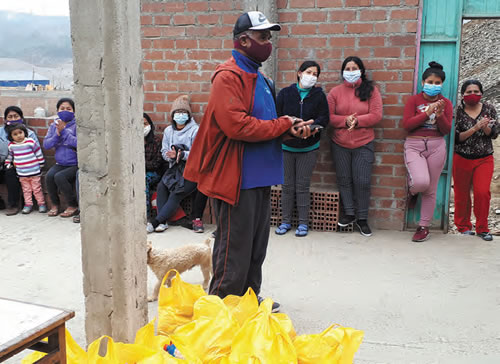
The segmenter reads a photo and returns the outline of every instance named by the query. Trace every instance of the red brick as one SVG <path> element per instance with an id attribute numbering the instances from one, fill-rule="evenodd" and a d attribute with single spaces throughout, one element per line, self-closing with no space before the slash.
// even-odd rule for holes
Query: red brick
<path id="1" fill-rule="evenodd" d="M 159 13 L 164 12 L 164 4 L 162 3 L 143 3 L 142 6 L 142 13 Z"/>
<path id="2" fill-rule="evenodd" d="M 187 11 L 192 12 L 204 12 L 209 10 L 208 2 L 204 1 L 202 2 L 188 2 L 186 3 L 187 9 Z"/>
<path id="3" fill-rule="evenodd" d="M 170 16 L 164 16 L 157 15 L 154 17 L 154 21 L 155 25 L 168 25 L 170 24 L 171 18 Z"/>
<path id="4" fill-rule="evenodd" d="M 292 70 L 292 71 L 297 69 L 297 63 L 296 61 L 288 60 L 281 60 L 278 64 L 279 71 Z"/>
<path id="5" fill-rule="evenodd" d="M 360 16 L 359 20 L 363 21 L 372 20 L 385 20 L 386 18 L 386 11 L 384 10 L 361 10 L 360 12 Z"/>
<path id="6" fill-rule="evenodd" d="M 396 129 L 387 129 L 383 131 L 383 137 L 386 139 L 395 139 L 402 140 L 406 137 L 407 133 L 404 129 L 400 128 Z M 399 116 L 403 117 L 403 113 L 402 110 Z M 403 107 L 400 108 L 403 109 Z"/>
<path id="7" fill-rule="evenodd" d="M 416 55 L 416 47 L 412 46 L 414 47 L 405 47 L 404 49 L 404 53 L 405 57 L 415 57 Z"/>
<path id="8" fill-rule="evenodd" d="M 291 8 L 314 8 L 315 6 L 315 0 L 289 0 L 290 9 Z"/>
<path id="9" fill-rule="evenodd" d="M 154 93 L 146 92 L 144 95 L 144 97 L 145 101 L 152 102 L 163 102 L 165 98 L 165 95 L 162 93 Z"/>
<path id="10" fill-rule="evenodd" d="M 371 48 L 361 48 L 357 49 L 351 48 L 343 48 L 344 58 L 346 58 L 350 56 L 356 56 L 362 59 L 365 59 L 371 57 Z"/>
<path id="11" fill-rule="evenodd" d="M 352 24 L 347 24 L 347 33 L 372 33 L 373 31 L 373 24 L 369 23 L 350 23 Z"/>
<path id="12" fill-rule="evenodd" d="M 391 45 L 396 46 L 407 46 L 409 45 L 414 46 L 416 42 L 416 37 L 413 35 L 398 35 L 396 36 L 390 36 L 389 39 Z"/>
<path id="13" fill-rule="evenodd" d="M 152 41 L 149 39 L 141 39 L 141 46 L 143 50 L 151 48 L 152 44 Z"/>
<path id="14" fill-rule="evenodd" d="M 288 0 L 277 0 L 277 9 L 284 9 L 288 7 Z"/>
<path id="15" fill-rule="evenodd" d="M 184 12 L 185 8 L 185 6 L 184 1 L 181 1 L 177 2 L 172 2 L 164 3 L 164 11 L 168 13 L 175 13 Z"/>
<path id="16" fill-rule="evenodd" d="M 392 69 L 414 69 L 415 67 L 415 61 L 414 59 L 408 60 L 402 60 L 398 59 L 400 60 L 388 60 L 387 63 L 387 68 Z"/>
<path id="17" fill-rule="evenodd" d="M 399 187 L 401 187 L 405 185 L 405 179 L 400 177 L 392 177 L 386 176 L 388 177 L 379 177 L 379 186 Z M 400 156 L 401 162 L 403 161 L 403 156 Z"/>
<path id="18" fill-rule="evenodd" d="M 170 49 L 174 48 L 175 44 L 174 40 L 170 39 L 154 39 L 152 43 L 152 48 L 157 49 Z"/>
<path id="19" fill-rule="evenodd" d="M 417 9 L 399 9 L 391 11 L 391 19 L 402 19 L 413 20 L 417 19 Z"/>
<path id="20" fill-rule="evenodd" d="M 142 32 L 144 37 L 157 37 L 161 36 L 162 32 L 162 30 L 158 28 L 149 27 L 147 28 L 142 28 Z"/>
<path id="21" fill-rule="evenodd" d="M 366 59 L 368 60 L 363 60 L 364 63 L 366 68 L 372 70 L 385 70 L 386 68 L 384 64 L 384 61 L 382 60 Z"/>
<path id="22" fill-rule="evenodd" d="M 198 61 L 183 61 L 185 62 L 181 62 L 177 65 L 177 69 L 180 71 L 184 71 L 188 70 L 192 71 L 194 70 L 198 70 Z"/>
<path id="23" fill-rule="evenodd" d="M 143 60 L 141 63 L 142 69 L 145 70 L 152 70 L 153 68 L 153 63 L 148 61 Z"/>
<path id="24" fill-rule="evenodd" d="M 368 6 L 372 5 L 370 4 L 371 0 L 345 0 L 345 6 L 348 7 Z"/>
<path id="25" fill-rule="evenodd" d="M 401 48 L 393 47 L 382 47 L 380 48 L 374 48 L 374 56 L 377 57 L 392 58 L 396 58 L 401 56 Z"/>
<path id="26" fill-rule="evenodd" d="M 404 106 L 384 106 L 383 111 L 384 109 L 384 115 L 389 116 L 402 116 L 404 111 Z"/>
<path id="27" fill-rule="evenodd" d="M 232 31 L 233 27 L 229 26 L 217 26 L 215 27 L 211 27 L 210 30 L 210 36 L 217 37 L 223 36 L 225 37 L 232 36 Z"/>
<path id="28" fill-rule="evenodd" d="M 171 108 L 171 104 L 166 104 L 162 103 L 160 104 L 156 104 L 156 111 L 159 112 L 163 112 L 170 113 Z"/>
<path id="29" fill-rule="evenodd" d="M 317 7 L 320 8 L 342 8 L 343 6 L 342 0 L 317 0 Z"/>
<path id="30" fill-rule="evenodd" d="M 173 23 L 176 25 L 191 25 L 195 24 L 195 17 L 192 15 L 175 15 L 173 18 Z"/>
<path id="31" fill-rule="evenodd" d="M 193 60 L 209 60 L 210 58 L 210 52 L 206 50 L 191 50 L 189 51 L 188 52 L 188 57 L 186 58 Z"/>
<path id="32" fill-rule="evenodd" d="M 185 58 L 185 52 L 181 50 L 180 51 L 176 50 L 168 50 L 164 51 L 164 59 L 167 60 L 181 60 Z"/>
<path id="33" fill-rule="evenodd" d="M 234 26 L 235 23 L 238 18 L 239 14 L 224 14 L 222 18 L 222 24 L 224 24 Z"/>
<path id="34" fill-rule="evenodd" d="M 218 62 L 210 61 L 204 61 L 203 63 L 202 61 L 201 69 L 204 71 L 214 71 L 219 64 Z"/>
<path id="35" fill-rule="evenodd" d="M 297 58 L 304 59 L 309 57 L 310 51 L 311 50 L 301 49 L 292 49 L 288 51 L 291 58 Z"/>
<path id="36" fill-rule="evenodd" d="M 336 11 L 332 11 L 328 12 L 330 21 L 334 22 L 337 21 L 346 21 L 355 20 L 356 16 L 356 12 L 353 10 L 334 10 Z"/>
<path id="37" fill-rule="evenodd" d="M 198 24 L 204 25 L 205 24 L 215 24 L 219 23 L 219 19 L 220 19 L 219 15 L 213 14 L 207 14 L 203 15 L 199 15 L 197 16 Z"/>
<path id="38" fill-rule="evenodd" d="M 399 104 L 399 99 L 398 95 L 384 95 L 383 98 L 383 105 L 394 105 Z M 392 120 L 388 120 L 392 123 L 394 123 L 394 121 Z M 393 127 L 395 127 L 395 125 L 390 126 Z"/>
<path id="39" fill-rule="evenodd" d="M 210 4 L 210 9 L 213 11 L 223 11 L 232 10 L 232 5 L 230 1 L 210 1 L 209 6 Z"/>
<path id="40" fill-rule="evenodd" d="M 146 92 L 151 92 L 155 91 L 155 84 L 152 82 L 144 82 L 143 85 L 143 90 Z"/>
<path id="41" fill-rule="evenodd" d="M 200 83 L 186 82 L 182 82 L 178 84 L 179 88 L 179 92 L 191 93 L 192 92 L 200 92 L 201 88 L 201 87 Z"/>
<path id="42" fill-rule="evenodd" d="M 163 72 L 153 72 L 149 71 L 144 73 L 144 79 L 147 80 L 165 80 L 165 73 Z"/>
<path id="43" fill-rule="evenodd" d="M 375 23 L 374 26 L 374 32 L 377 33 L 397 33 L 401 32 L 401 23 L 399 22 L 385 22 L 383 23 Z"/>
<path id="44" fill-rule="evenodd" d="M 154 65 L 155 70 L 159 71 L 160 70 L 174 70 L 177 63 L 178 62 L 161 61 L 163 62 L 155 62 Z"/>
<path id="45" fill-rule="evenodd" d="M 185 28 L 186 32 L 186 36 L 191 37 L 208 37 L 209 35 L 209 28 L 207 27 L 202 27 L 194 26 L 192 27 L 187 27 Z"/>
<path id="46" fill-rule="evenodd" d="M 391 166 L 387 166 L 375 165 L 373 168 L 373 174 L 378 175 L 392 175 L 393 173 L 393 167 Z"/>
<path id="47" fill-rule="evenodd" d="M 372 71 L 372 76 L 373 80 L 378 81 L 397 81 L 398 79 L 398 72 L 396 71 L 374 71 L 373 73 Z"/>
<path id="48" fill-rule="evenodd" d="M 410 6 L 418 6 L 421 0 L 405 0 L 405 5 Z"/>
<path id="49" fill-rule="evenodd" d="M 325 24 L 319 24 L 318 29 L 318 34 L 343 34 L 344 32 L 344 24 L 340 23 L 329 23 Z"/>
<path id="50" fill-rule="evenodd" d="M 141 21 L 141 25 L 151 25 L 152 23 L 152 18 L 153 20 L 152 16 L 142 16 L 140 17 Z"/>
<path id="51" fill-rule="evenodd" d="M 359 38 L 359 46 L 384 46 L 386 37 L 378 37 L 380 36 L 372 37 L 368 37 L 364 36 Z"/>
<path id="52" fill-rule="evenodd" d="M 234 45 L 234 43 L 233 39 L 224 39 L 223 42 L 223 49 L 233 49 Z"/>
<path id="53" fill-rule="evenodd" d="M 196 39 L 179 39 L 175 41 L 175 48 L 178 49 L 196 49 L 198 44 L 198 43 Z"/>
<path id="54" fill-rule="evenodd" d="M 405 81 L 413 81 L 414 77 L 414 72 L 412 71 L 403 71 L 402 74 L 402 80 Z"/>
<path id="55" fill-rule="evenodd" d="M 220 50 L 218 51 L 210 51 L 210 59 L 224 61 L 231 57 L 231 51 L 229 50 Z"/>
<path id="56" fill-rule="evenodd" d="M 316 51 L 316 59 L 319 60 L 324 60 L 335 59 L 340 58 L 342 54 L 342 50 L 340 48 L 336 49 L 321 49 Z M 322 75 L 323 77 L 323 72 Z"/>
<path id="57" fill-rule="evenodd" d="M 302 15 L 302 22 L 325 22 L 327 19 L 327 13 L 323 11 L 312 11 L 308 12 L 303 12 Z"/>
<path id="58" fill-rule="evenodd" d="M 222 46 L 222 40 L 218 39 L 200 39 L 199 42 L 199 49 L 220 49 Z M 231 43 L 232 45 L 232 40 Z"/>
<path id="59" fill-rule="evenodd" d="M 279 39 L 278 37 L 278 46 L 281 48 L 298 48 L 299 46 L 299 38 L 295 38 L 288 37 L 284 38 L 280 37 Z"/>
<path id="60" fill-rule="evenodd" d="M 386 86 L 386 92 L 393 93 L 411 93 L 413 89 L 413 86 L 411 82 L 403 82 L 401 83 L 387 83 Z"/>
<path id="61" fill-rule="evenodd" d="M 294 25 L 292 28 L 292 34 L 297 35 L 305 35 L 316 34 L 317 28 L 317 26 L 315 25 Z"/>
<path id="62" fill-rule="evenodd" d="M 381 129 L 391 128 L 395 128 L 397 123 L 396 122 L 395 120 L 385 118 L 375 126 L 378 128 L 383 128 Z M 385 104 L 384 107 L 386 106 Z"/>
<path id="63" fill-rule="evenodd" d="M 355 43 L 355 38 L 353 37 L 331 37 L 329 42 L 330 46 L 334 48 L 339 47 L 343 48 L 344 47 L 354 47 Z"/>
<path id="64" fill-rule="evenodd" d="M 144 54 L 144 59 L 151 60 L 159 60 L 163 59 L 163 52 L 161 51 L 150 51 Z"/>
<path id="65" fill-rule="evenodd" d="M 167 79 L 169 81 L 187 81 L 189 73 L 187 72 L 168 72 L 170 73 L 166 73 Z"/>
<path id="66" fill-rule="evenodd" d="M 395 154 L 385 154 L 381 156 L 381 162 L 382 164 L 399 165 L 404 163 L 404 160 L 403 155 Z"/>
<path id="67" fill-rule="evenodd" d="M 170 27 L 165 27 L 160 29 L 163 37 L 181 37 L 185 35 L 185 31 L 186 29 L 185 27 L 175 26 L 168 26 Z"/>
<path id="68" fill-rule="evenodd" d="M 405 25 L 406 32 L 412 33 L 416 33 L 417 31 L 418 24 L 415 20 L 415 22 L 407 22 Z"/>
<path id="69" fill-rule="evenodd" d="M 152 103 L 144 103 L 143 106 L 144 111 L 146 112 L 150 112 L 154 111 L 154 104 Z"/>
<path id="70" fill-rule="evenodd" d="M 301 46 L 304 48 L 323 48 L 326 46 L 327 42 L 327 38 L 302 38 L 301 41 Z"/>
<path id="71" fill-rule="evenodd" d="M 177 83 L 169 82 L 162 82 L 160 83 L 156 83 L 156 91 L 170 92 L 174 92 L 178 91 L 178 85 Z"/>
<path id="72" fill-rule="evenodd" d="M 393 189 L 391 188 L 387 188 L 371 186 L 371 195 L 375 197 L 392 197 L 392 193 Z"/>
<path id="73" fill-rule="evenodd" d="M 402 0 L 373 0 L 373 5 L 376 6 L 391 6 L 400 5 L 401 1 Z"/>
<path id="74" fill-rule="evenodd" d="M 279 23 L 293 22 L 297 22 L 297 12 L 279 12 L 278 15 L 278 19 Z"/>

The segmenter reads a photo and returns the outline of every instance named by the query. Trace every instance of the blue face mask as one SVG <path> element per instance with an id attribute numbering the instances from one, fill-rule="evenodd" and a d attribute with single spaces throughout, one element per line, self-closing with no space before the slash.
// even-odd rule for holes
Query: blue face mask
<path id="1" fill-rule="evenodd" d="M 189 118 L 189 115 L 186 113 L 175 113 L 173 119 L 177 124 L 182 125 L 186 124 Z"/>
<path id="2" fill-rule="evenodd" d="M 423 88 L 423 92 L 428 95 L 428 96 L 433 97 L 440 94 L 442 90 L 442 85 L 438 85 L 425 83 Z"/>
<path id="3" fill-rule="evenodd" d="M 16 120 L 8 120 L 6 123 L 6 125 L 10 125 L 19 123 L 23 123 L 24 122 L 23 119 L 18 119 Z"/>
<path id="4" fill-rule="evenodd" d="M 75 113 L 70 111 L 59 111 L 57 114 L 61 120 L 67 123 L 75 118 Z"/>

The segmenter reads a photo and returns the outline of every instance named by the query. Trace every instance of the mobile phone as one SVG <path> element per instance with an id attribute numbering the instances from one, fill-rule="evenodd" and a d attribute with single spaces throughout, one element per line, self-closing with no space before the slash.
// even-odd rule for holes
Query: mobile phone
<path id="1" fill-rule="evenodd" d="M 318 124 L 313 124 L 315 125 L 311 125 L 309 126 L 311 130 L 321 130 L 325 128 L 323 126 Z"/>

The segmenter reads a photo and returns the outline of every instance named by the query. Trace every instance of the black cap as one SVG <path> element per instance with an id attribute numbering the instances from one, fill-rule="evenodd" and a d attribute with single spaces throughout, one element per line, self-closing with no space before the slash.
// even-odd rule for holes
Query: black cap
<path id="1" fill-rule="evenodd" d="M 237 20 L 234 27 L 233 31 L 233 35 L 236 35 L 248 30 L 267 30 L 280 31 L 282 27 L 278 24 L 274 23 L 270 23 L 266 16 L 262 13 L 258 11 L 251 11 L 241 15 Z"/>

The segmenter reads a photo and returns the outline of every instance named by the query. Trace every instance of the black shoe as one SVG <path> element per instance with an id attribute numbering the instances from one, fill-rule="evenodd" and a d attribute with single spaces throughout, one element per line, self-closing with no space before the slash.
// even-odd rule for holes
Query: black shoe
<path id="1" fill-rule="evenodd" d="M 0 210 L 4 210 L 6 207 L 6 205 L 3 199 L 0 197 Z"/>
<path id="2" fill-rule="evenodd" d="M 362 236 L 369 237 L 372 235 L 372 232 L 367 222 L 367 220 L 358 220 L 357 219 L 356 224 Z"/>
<path id="3" fill-rule="evenodd" d="M 482 238 L 485 241 L 491 241 L 493 240 L 493 236 L 488 232 L 484 232 L 482 233 L 477 233 L 477 236 Z"/>
<path id="4" fill-rule="evenodd" d="M 350 224 L 354 223 L 356 219 L 355 218 L 354 216 L 350 215 L 346 215 L 344 216 L 343 216 L 339 219 L 338 224 L 339 226 L 344 227 L 348 226 Z"/>
<path id="5" fill-rule="evenodd" d="M 272 313 L 276 313 L 280 311 L 280 304 L 277 302 L 273 301 L 272 308 Z M 258 301 L 259 305 L 264 301 L 264 298 L 260 297 L 262 296 L 257 296 Z"/>

